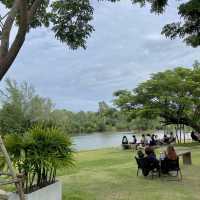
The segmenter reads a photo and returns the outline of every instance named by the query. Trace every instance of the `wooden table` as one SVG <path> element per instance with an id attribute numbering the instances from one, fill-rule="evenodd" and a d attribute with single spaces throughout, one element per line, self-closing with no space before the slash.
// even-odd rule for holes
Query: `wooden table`
<path id="1" fill-rule="evenodd" d="M 184 166 L 185 165 L 191 165 L 192 164 L 191 153 L 190 151 L 181 151 L 176 154 L 180 157 L 181 155 L 182 157 Z"/>

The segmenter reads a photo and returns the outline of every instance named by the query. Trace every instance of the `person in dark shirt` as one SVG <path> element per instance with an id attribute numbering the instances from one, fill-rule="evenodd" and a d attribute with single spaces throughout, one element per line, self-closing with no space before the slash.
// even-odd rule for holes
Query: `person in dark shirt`
<path id="1" fill-rule="evenodd" d="M 176 141 L 176 137 L 175 139 L 173 132 L 170 132 L 169 140 L 169 144 L 172 143 L 174 143 Z"/>
<path id="2" fill-rule="evenodd" d="M 123 136 L 122 140 L 122 144 L 128 144 L 128 140 L 126 136 Z"/>
<path id="3" fill-rule="evenodd" d="M 142 157 L 143 159 L 145 155 L 144 154 L 142 148 L 138 148 L 140 149 L 137 151 L 138 158 L 142 159 Z"/>
<path id="4" fill-rule="evenodd" d="M 148 145 L 153 146 L 157 145 L 156 144 L 156 141 L 155 136 L 153 133 L 151 136 L 150 144 Z"/>
<path id="5" fill-rule="evenodd" d="M 169 142 L 169 137 L 165 134 L 164 133 L 163 142 L 166 144 L 170 143 Z"/>
<path id="6" fill-rule="evenodd" d="M 147 146 L 145 149 L 145 154 L 146 154 L 148 159 L 150 160 L 148 161 L 152 161 L 157 160 L 156 157 L 156 155 L 152 147 Z"/>
<path id="7" fill-rule="evenodd" d="M 152 147 L 146 147 L 145 150 L 146 158 L 145 156 L 146 160 L 145 158 L 146 162 L 143 164 L 145 165 L 143 171 L 143 175 L 146 176 L 148 175 L 150 171 L 156 169 L 158 172 L 160 169 L 159 161 L 156 157 L 156 155 Z"/>

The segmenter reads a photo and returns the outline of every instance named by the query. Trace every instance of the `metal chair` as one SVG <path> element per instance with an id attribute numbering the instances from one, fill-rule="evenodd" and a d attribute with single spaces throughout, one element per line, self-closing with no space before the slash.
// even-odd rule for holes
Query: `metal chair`
<path id="1" fill-rule="evenodd" d="M 182 180 L 182 174 L 179 163 L 179 158 L 178 156 L 176 160 L 171 160 L 167 159 L 166 162 L 166 169 L 168 173 L 169 175 L 170 173 L 171 172 L 176 172 L 176 177 L 178 177 L 178 180 Z"/>
<path id="2" fill-rule="evenodd" d="M 147 175 L 151 174 L 152 180 L 153 178 L 155 175 L 155 174 L 160 176 L 160 167 L 156 165 L 157 164 L 153 161 L 150 161 L 147 157 L 141 158 L 139 158 L 135 157 L 136 162 L 138 167 L 137 172 L 137 176 L 139 175 L 139 171 L 141 170 L 143 175 L 145 176 L 149 176 Z"/>
<path id="3" fill-rule="evenodd" d="M 135 155 L 135 159 L 138 167 L 137 172 L 137 177 L 139 174 L 140 169 L 142 171 L 141 158 L 137 158 Z"/>

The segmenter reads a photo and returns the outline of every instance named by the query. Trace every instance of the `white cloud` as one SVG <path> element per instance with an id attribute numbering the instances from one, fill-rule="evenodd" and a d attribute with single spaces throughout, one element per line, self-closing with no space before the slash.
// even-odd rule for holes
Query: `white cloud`
<path id="1" fill-rule="evenodd" d="M 105 100 L 109 103 L 112 99 L 112 93 L 116 90 L 126 88 L 130 89 L 135 87 L 138 83 L 148 78 L 150 74 L 156 72 L 181 65 L 190 66 L 200 55 L 199 48 L 195 49 L 188 47 L 178 39 L 173 41 L 167 39 L 160 35 L 161 30 L 164 24 L 177 20 L 177 16 L 176 11 L 174 6 L 168 9 L 166 14 L 162 16 L 157 16 L 150 14 L 148 8 L 141 9 L 137 6 L 132 6 L 127 0 L 120 3 L 112 4 L 107 2 L 95 3 L 95 17 L 93 23 L 96 30 L 88 41 L 88 47 L 85 51 L 81 49 L 74 51 L 70 50 L 54 38 L 53 34 L 47 29 L 37 29 L 31 32 L 28 36 L 24 46 L 12 68 L 9 72 L 7 76 L 20 81 L 26 80 L 34 85 L 36 89 L 41 95 L 51 97 L 58 107 L 70 109 L 78 111 L 82 109 L 89 110 L 93 110 L 97 109 L 98 101 Z"/>

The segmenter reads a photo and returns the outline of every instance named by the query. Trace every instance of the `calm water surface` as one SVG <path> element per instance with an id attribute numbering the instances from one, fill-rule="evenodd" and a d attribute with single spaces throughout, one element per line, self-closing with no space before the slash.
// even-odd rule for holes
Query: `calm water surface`
<path id="1" fill-rule="evenodd" d="M 126 132 L 122 132 L 118 133 L 115 132 L 111 133 L 95 133 L 84 135 L 76 136 L 72 137 L 73 144 L 74 149 L 78 151 L 85 150 L 91 150 L 105 148 L 113 147 L 117 147 L 121 146 L 121 141 L 123 136 L 126 135 L 129 141 L 132 141 L 132 134 L 134 133 Z M 162 138 L 163 136 L 163 132 L 158 132 L 154 133 L 157 134 L 159 138 Z M 138 141 L 140 141 L 140 136 L 138 135 L 136 135 Z M 187 139 L 190 137 L 188 133 L 186 136 L 186 140 Z"/>
<path id="2" fill-rule="evenodd" d="M 82 150 L 88 150 L 99 149 L 103 148 L 116 147 L 120 146 L 122 138 L 125 135 L 129 138 L 131 139 L 132 133 L 124 132 L 126 133 L 94 133 L 86 135 L 83 135 L 72 137 L 73 145 L 74 143 L 74 148 L 79 151 Z"/>

